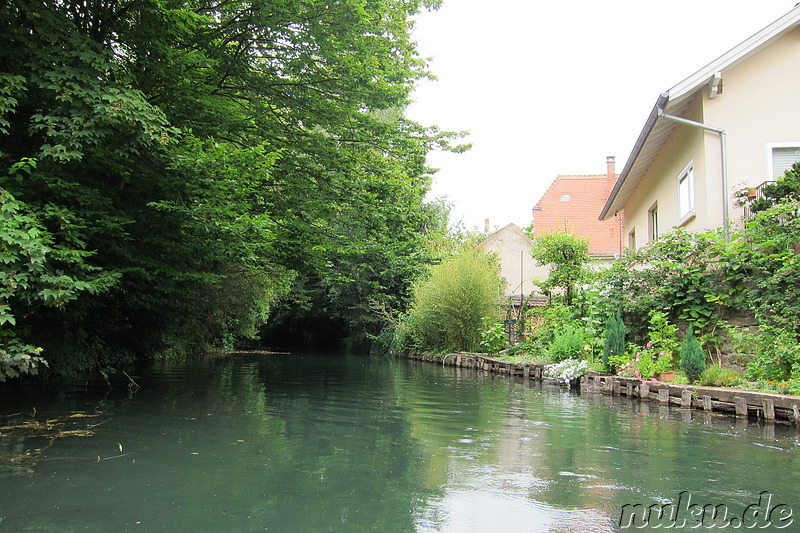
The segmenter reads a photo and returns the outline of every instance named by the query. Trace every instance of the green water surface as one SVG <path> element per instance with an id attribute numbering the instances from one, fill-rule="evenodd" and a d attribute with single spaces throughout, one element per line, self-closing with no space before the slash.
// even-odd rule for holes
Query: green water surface
<path id="1" fill-rule="evenodd" d="M 0 387 L 0 531 L 102 531 L 439 532 L 618 532 L 622 505 L 673 502 L 683 490 L 699 504 L 725 504 L 737 517 L 765 491 L 800 514 L 799 438 L 795 427 L 767 425 L 599 395 L 581 396 L 549 385 L 422 363 L 355 356 L 295 354 L 245 354 L 178 364 L 163 363 L 136 374 L 137 390 L 118 378 L 111 389 L 103 382 L 30 390 Z M 800 531 L 799 517 L 784 531 Z"/>

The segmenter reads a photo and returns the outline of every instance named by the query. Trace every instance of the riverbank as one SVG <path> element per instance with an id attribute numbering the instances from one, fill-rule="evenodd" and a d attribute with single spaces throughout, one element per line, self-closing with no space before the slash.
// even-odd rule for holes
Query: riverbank
<path id="1" fill-rule="evenodd" d="M 633 398 L 668 406 L 673 405 L 683 408 L 743 418 L 753 418 L 770 423 L 788 423 L 800 427 L 800 397 L 716 387 L 708 387 L 652 381 L 647 381 L 590 371 L 580 379 L 579 388 L 582 393 L 596 393 Z M 406 358 L 457 367 L 473 369 L 529 379 L 544 380 L 544 364 L 506 361 L 474 353 L 462 352 L 442 355 L 408 354 Z"/>

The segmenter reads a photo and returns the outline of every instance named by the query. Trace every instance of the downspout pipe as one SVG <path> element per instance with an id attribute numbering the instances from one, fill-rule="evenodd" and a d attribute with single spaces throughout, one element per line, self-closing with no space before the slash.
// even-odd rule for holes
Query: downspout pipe
<path id="1" fill-rule="evenodd" d="M 726 134 L 725 130 L 687 119 L 671 115 L 664 113 L 664 108 L 658 107 L 658 116 L 675 122 L 713 132 L 718 134 L 720 138 L 721 148 L 721 172 L 723 208 L 723 225 L 726 242 L 729 240 L 728 227 L 729 213 L 728 198 L 727 159 Z"/>

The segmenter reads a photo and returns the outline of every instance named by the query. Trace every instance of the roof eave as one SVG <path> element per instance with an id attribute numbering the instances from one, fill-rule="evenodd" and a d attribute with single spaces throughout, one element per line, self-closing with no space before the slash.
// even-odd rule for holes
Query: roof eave
<path id="1" fill-rule="evenodd" d="M 669 100 L 669 90 L 659 96 L 635 144 L 630 157 L 628 159 L 624 168 L 614 186 L 598 219 L 604 221 L 608 219 L 622 209 L 627 198 L 620 198 L 619 192 L 626 181 L 634 164 L 641 152 L 661 113 L 666 107 Z"/>

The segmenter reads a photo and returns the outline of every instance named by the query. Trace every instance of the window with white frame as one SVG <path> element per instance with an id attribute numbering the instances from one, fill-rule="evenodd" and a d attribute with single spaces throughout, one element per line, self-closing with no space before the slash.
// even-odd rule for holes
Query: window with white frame
<path id="1" fill-rule="evenodd" d="M 691 163 L 680 173 L 678 180 L 679 202 L 679 213 L 681 220 L 693 213 L 695 209 L 695 190 L 693 170 L 693 163 Z"/>
<path id="2" fill-rule="evenodd" d="M 793 142 L 789 143 L 767 143 L 767 179 L 774 181 L 783 175 L 787 169 L 791 168 L 792 164 L 800 160 L 800 142 Z"/>
<path id="3" fill-rule="evenodd" d="M 656 202 L 648 211 L 648 242 L 652 242 L 659 238 L 658 218 L 658 205 Z"/>

